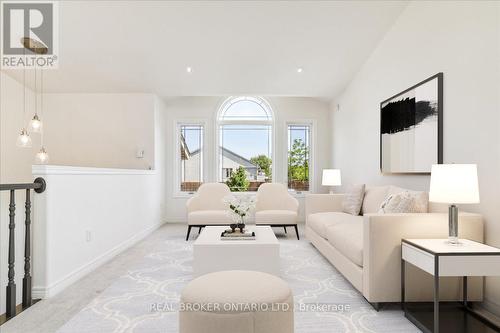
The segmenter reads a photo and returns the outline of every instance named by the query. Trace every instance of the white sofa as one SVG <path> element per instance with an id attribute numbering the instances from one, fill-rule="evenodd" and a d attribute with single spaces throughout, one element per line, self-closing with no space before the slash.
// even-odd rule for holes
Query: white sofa
<path id="1" fill-rule="evenodd" d="M 446 206 L 429 204 L 429 213 L 411 214 L 378 214 L 379 207 L 388 195 L 405 191 L 392 185 L 366 188 L 362 209 L 362 216 L 354 216 L 342 212 L 343 194 L 311 194 L 306 197 L 306 237 L 352 284 L 370 302 L 376 306 L 386 302 L 400 302 L 401 294 L 401 239 L 406 238 L 446 238 L 448 234 L 448 218 Z M 432 280 L 431 276 L 407 264 L 406 298 L 411 301 L 427 301 L 432 299 Z M 481 214 L 459 213 L 459 237 L 483 242 L 483 220 Z M 441 278 L 441 299 L 446 300 L 460 300 L 461 287 L 460 278 Z M 482 300 L 483 278 L 470 278 L 469 300 Z"/>

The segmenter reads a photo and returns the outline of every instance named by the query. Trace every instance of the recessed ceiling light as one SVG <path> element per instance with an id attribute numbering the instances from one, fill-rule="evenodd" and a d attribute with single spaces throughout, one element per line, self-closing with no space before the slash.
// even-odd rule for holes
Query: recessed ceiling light
<path id="1" fill-rule="evenodd" d="M 186 67 L 186 72 L 188 73 L 192 73 L 192 67 Z"/>
<path id="2" fill-rule="evenodd" d="M 300 67 L 296 69 L 297 73 L 302 73 L 303 72 L 303 68 Z"/>

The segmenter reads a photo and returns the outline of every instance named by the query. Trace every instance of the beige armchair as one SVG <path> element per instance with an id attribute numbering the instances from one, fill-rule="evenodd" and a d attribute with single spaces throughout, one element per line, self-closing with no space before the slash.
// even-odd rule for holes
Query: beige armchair
<path id="1" fill-rule="evenodd" d="M 188 240 L 192 227 L 198 227 L 200 231 L 203 227 L 211 225 L 229 225 L 233 222 L 228 214 L 227 215 L 228 206 L 224 201 L 225 197 L 231 194 L 229 187 L 225 184 L 221 183 L 206 183 L 201 185 L 195 195 L 188 200 L 186 204 L 187 211 L 188 231 L 187 229 L 186 241 Z"/>
<path id="2" fill-rule="evenodd" d="M 299 205 L 298 200 L 291 195 L 283 184 L 275 183 L 265 183 L 260 186 L 257 192 L 256 199 L 256 206 L 255 221 L 256 225 L 268 225 L 272 227 L 283 227 L 285 231 L 287 226 L 294 226 L 298 240 L 299 238 L 300 240 L 297 225 L 297 221 Z"/>

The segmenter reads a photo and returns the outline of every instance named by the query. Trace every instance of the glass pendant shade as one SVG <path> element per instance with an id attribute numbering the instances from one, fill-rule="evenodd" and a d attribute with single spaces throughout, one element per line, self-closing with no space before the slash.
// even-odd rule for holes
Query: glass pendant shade
<path id="1" fill-rule="evenodd" d="M 42 122 L 39 118 L 37 114 L 36 113 L 30 122 L 30 126 L 33 132 L 37 132 L 37 133 L 41 131 L 42 126 Z"/>
<path id="2" fill-rule="evenodd" d="M 24 127 L 21 131 L 21 132 L 17 139 L 16 144 L 19 147 L 28 148 L 32 146 L 32 141 L 30 136 L 29 135 L 29 134 L 25 128 Z"/>
<path id="3" fill-rule="evenodd" d="M 44 147 L 42 147 L 38 153 L 36 155 L 35 159 L 37 164 L 47 164 L 49 161 L 49 156 Z"/>

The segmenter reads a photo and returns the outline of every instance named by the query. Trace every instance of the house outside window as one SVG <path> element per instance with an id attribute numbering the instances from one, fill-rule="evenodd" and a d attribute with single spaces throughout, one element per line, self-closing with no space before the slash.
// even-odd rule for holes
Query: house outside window
<path id="1" fill-rule="evenodd" d="M 259 97 L 244 97 L 231 97 L 224 102 L 219 111 L 217 124 L 219 145 L 218 150 L 218 180 L 227 183 L 233 191 L 256 191 L 263 182 L 272 182 L 273 174 L 273 115 L 270 105 L 263 99 Z"/>
<path id="2" fill-rule="evenodd" d="M 180 157 L 179 184 L 181 192 L 196 192 L 199 187 L 203 182 L 203 139 L 204 129 L 203 125 L 197 124 L 181 124 L 179 127 L 179 153 Z"/>

